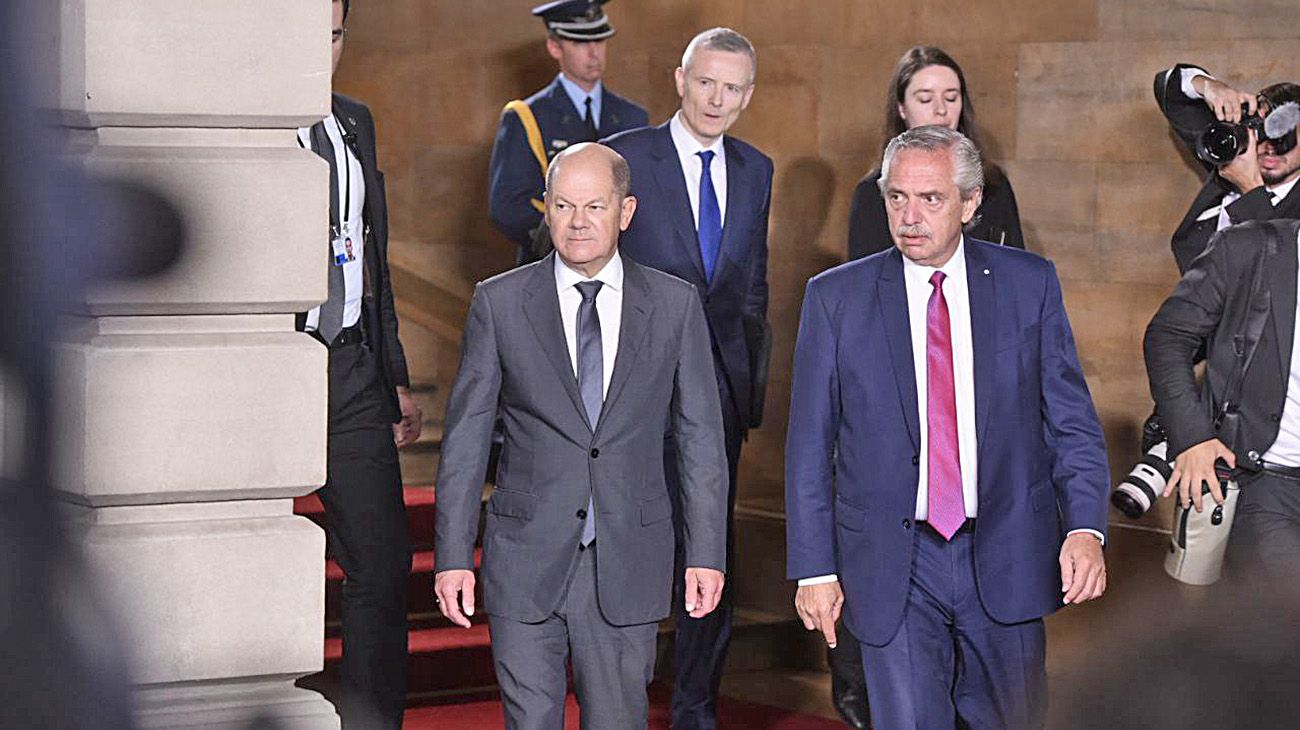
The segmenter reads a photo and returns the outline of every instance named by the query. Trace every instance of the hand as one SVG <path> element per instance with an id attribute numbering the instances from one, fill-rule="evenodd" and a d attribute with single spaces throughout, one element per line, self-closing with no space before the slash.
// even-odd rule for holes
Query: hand
<path id="1" fill-rule="evenodd" d="M 398 386 L 396 390 L 401 414 L 401 421 L 392 425 L 395 443 L 398 448 L 402 448 L 411 444 L 418 440 L 422 426 L 422 411 L 415 403 L 407 387 Z"/>
<path id="2" fill-rule="evenodd" d="M 1249 114 L 1255 114 L 1257 110 L 1257 100 L 1255 95 L 1237 90 L 1217 80 L 1204 76 L 1197 76 L 1193 81 L 1193 86 L 1198 91 L 1219 120 L 1236 123 L 1242 119 L 1242 105 L 1246 105 Z"/>
<path id="3" fill-rule="evenodd" d="M 1101 597 L 1106 588 L 1106 570 L 1100 540 L 1091 533 L 1081 532 L 1069 535 L 1062 546 L 1059 559 L 1062 579 L 1063 602 L 1067 604 L 1078 604 Z"/>
<path id="4" fill-rule="evenodd" d="M 1240 192 L 1244 194 L 1264 185 L 1256 150 L 1257 138 L 1254 129 L 1248 129 L 1248 141 L 1245 150 L 1225 166 L 1219 168 L 1218 173 L 1220 177 L 1231 184 Z"/>
<path id="5" fill-rule="evenodd" d="M 703 568 L 687 568 L 685 574 L 685 608 L 689 616 L 693 618 L 701 618 L 707 615 L 716 608 L 720 600 L 725 580 L 724 573 L 718 570 Z"/>
<path id="6" fill-rule="evenodd" d="M 435 595 L 441 613 L 455 624 L 467 628 L 472 627 L 469 618 L 474 615 L 475 601 L 474 594 L 476 579 L 472 570 L 445 570 L 437 573 L 435 577 Z"/>
<path id="7" fill-rule="evenodd" d="M 1190 447 L 1176 456 L 1173 469 L 1164 493 L 1167 498 L 1177 487 L 1180 503 L 1185 509 L 1194 504 L 1197 513 L 1203 511 L 1202 483 L 1207 483 L 1212 497 L 1217 504 L 1223 504 L 1224 498 L 1214 466 L 1217 459 L 1223 459 L 1230 468 L 1235 468 L 1235 454 L 1217 439 L 1211 439 Z"/>
<path id="8" fill-rule="evenodd" d="M 835 625 L 839 618 L 844 599 L 843 593 L 838 581 L 829 582 L 798 587 L 795 599 L 795 608 L 806 629 L 821 631 L 829 647 L 834 648 L 837 644 Z"/>

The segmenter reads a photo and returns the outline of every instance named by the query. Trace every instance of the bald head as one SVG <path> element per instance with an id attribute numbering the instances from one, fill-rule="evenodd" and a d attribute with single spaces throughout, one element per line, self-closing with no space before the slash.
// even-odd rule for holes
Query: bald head
<path id="1" fill-rule="evenodd" d="M 614 197 L 620 200 L 630 194 L 631 173 L 627 162 L 622 156 L 611 148 L 598 143 L 581 143 L 569 147 L 557 154 L 550 164 L 547 172 L 546 189 L 548 193 L 552 190 L 559 168 L 570 162 L 599 167 L 602 163 L 607 166 L 613 187 Z"/>
<path id="2" fill-rule="evenodd" d="M 552 160 L 547 173 L 546 202 L 546 218 L 556 252 L 566 265 L 591 279 L 613 258 L 616 251 L 619 234 L 629 226 L 636 207 L 636 198 L 629 196 L 631 176 L 626 160 L 609 147 L 594 143 L 583 143 L 565 149 Z"/>

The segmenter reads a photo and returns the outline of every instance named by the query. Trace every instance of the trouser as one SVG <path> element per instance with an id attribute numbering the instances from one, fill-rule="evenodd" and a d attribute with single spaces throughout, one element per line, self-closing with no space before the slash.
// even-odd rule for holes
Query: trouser
<path id="1" fill-rule="evenodd" d="M 489 618 L 494 665 L 502 696 L 506 730 L 563 730 L 566 683 L 566 662 L 571 661 L 582 730 L 646 730 L 648 719 L 647 688 L 653 676 L 657 622 L 624 626 L 611 625 L 602 615 L 598 603 L 596 563 L 599 559 L 599 539 L 577 555 L 569 575 L 565 593 L 555 613 L 538 623 L 526 623 L 494 615 Z"/>
<path id="2" fill-rule="evenodd" d="M 685 564 L 684 528 L 681 495 L 682 484 L 678 471 L 676 442 L 670 438 L 665 440 L 665 476 L 673 505 L 676 551 L 672 605 L 677 629 L 674 644 L 674 683 L 671 704 L 671 722 L 674 730 L 713 730 L 716 726 L 716 704 L 724 664 L 731 636 L 733 607 L 734 519 L 737 468 L 743 436 L 728 389 L 719 376 L 726 452 L 729 470 L 729 484 L 727 510 L 726 557 L 727 578 L 719 604 L 714 611 L 702 618 L 691 618 L 685 610 L 684 571 L 690 566 Z"/>
<path id="3" fill-rule="evenodd" d="M 1225 557 L 1226 567 L 1234 582 L 1254 579 L 1288 586 L 1300 573 L 1300 482 L 1264 472 L 1240 481 L 1240 494 Z"/>
<path id="4" fill-rule="evenodd" d="M 369 730 L 373 728 L 400 728 L 405 703 L 407 658 L 407 587 L 412 562 L 398 458 L 391 428 L 385 421 L 387 397 L 379 384 L 377 359 L 367 347 L 359 343 L 330 351 L 330 394 L 331 428 L 327 445 L 327 482 L 318 492 L 326 511 L 328 537 L 333 555 L 345 573 L 342 589 L 342 625 L 343 647 L 339 711 L 346 730 Z"/>
<path id="5" fill-rule="evenodd" d="M 1016 624 L 1002 624 L 989 617 L 979 599 L 973 561 L 974 533 L 966 526 L 947 542 L 927 524 L 916 531 L 911 585 L 903 620 L 895 636 L 884 647 L 861 643 L 873 726 L 877 730 L 950 730 L 959 726 L 979 730 L 1023 730 L 1043 727 L 1046 713 L 1045 632 L 1042 619 Z"/>

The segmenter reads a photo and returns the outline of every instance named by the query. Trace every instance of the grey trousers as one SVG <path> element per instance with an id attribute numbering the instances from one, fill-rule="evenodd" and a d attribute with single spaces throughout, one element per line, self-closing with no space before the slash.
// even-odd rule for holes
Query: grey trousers
<path id="1" fill-rule="evenodd" d="M 605 620 L 598 606 L 596 587 L 597 544 L 593 543 L 588 549 L 580 552 L 571 571 L 565 596 L 556 612 L 541 623 L 530 624 L 490 615 L 490 629 L 495 670 L 502 693 L 506 730 L 563 730 L 566 691 L 566 662 L 571 659 L 582 730 L 644 730 L 648 722 L 647 688 L 653 676 L 657 623 L 615 627 Z"/>
<path id="2" fill-rule="evenodd" d="M 1240 496 L 1228 544 L 1226 563 L 1235 579 L 1278 581 L 1293 580 L 1300 575 L 1300 481 L 1285 479 L 1266 472 L 1242 482 Z"/>

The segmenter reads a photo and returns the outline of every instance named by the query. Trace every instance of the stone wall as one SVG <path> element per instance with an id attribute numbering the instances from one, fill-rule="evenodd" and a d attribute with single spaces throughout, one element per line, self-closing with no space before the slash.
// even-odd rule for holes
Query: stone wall
<path id="1" fill-rule="evenodd" d="M 1300 77 L 1292 40 L 1300 6 L 1289 0 L 921 0 L 905 3 L 864 0 L 656 0 L 622 1 L 606 8 L 619 31 L 610 46 L 609 86 L 647 105 L 656 124 L 676 109 L 671 73 L 687 40 L 706 26 L 731 25 L 751 38 L 759 52 L 758 86 L 750 108 L 733 131 L 773 156 L 777 172 L 771 231 L 772 312 L 777 339 L 767 424 L 747 448 L 742 500 L 779 508 L 781 457 L 791 354 L 804 281 L 844 257 L 848 203 L 856 181 L 878 162 L 884 89 L 901 51 L 916 43 L 938 44 L 952 53 L 965 68 L 987 146 L 1014 182 L 1030 248 L 1056 260 L 1088 379 L 1107 429 L 1114 471 L 1126 470 L 1136 456 L 1136 434 L 1151 406 L 1139 352 L 1142 328 L 1177 277 L 1167 239 L 1198 187 L 1198 170 L 1179 152 L 1151 98 L 1151 77 L 1176 61 L 1194 61 L 1247 88 Z M 371 103 L 378 119 L 382 163 L 387 168 L 395 254 L 428 275 L 470 282 L 511 265 L 512 249 L 490 226 L 486 213 L 486 167 L 495 124 L 503 102 L 529 94 L 555 75 L 529 0 L 508 0 L 486 6 L 455 0 L 356 0 L 349 44 L 336 86 Z M 1166 525 L 1164 514 L 1147 522 Z"/>

